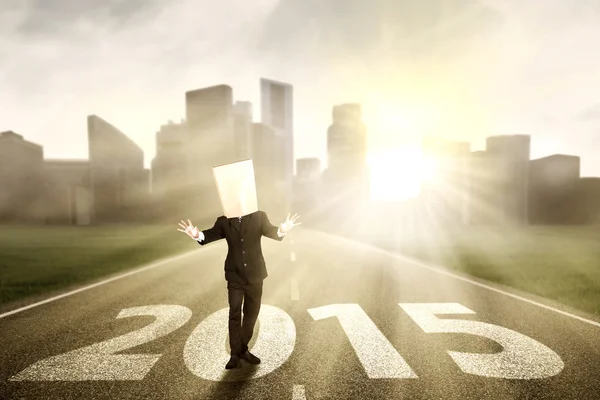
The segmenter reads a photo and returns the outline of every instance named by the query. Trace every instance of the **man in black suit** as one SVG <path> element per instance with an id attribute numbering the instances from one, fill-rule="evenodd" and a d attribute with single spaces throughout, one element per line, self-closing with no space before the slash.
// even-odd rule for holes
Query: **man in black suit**
<path id="1" fill-rule="evenodd" d="M 252 364 L 260 364 L 260 359 L 248 351 L 248 344 L 253 334 L 254 327 L 260 310 L 263 284 L 263 280 L 268 276 L 261 246 L 261 237 L 265 236 L 280 242 L 293 227 L 302 223 L 295 223 L 298 217 L 296 213 L 290 220 L 290 214 L 279 228 L 271 224 L 265 212 L 260 210 L 246 215 L 234 218 L 223 216 L 218 217 L 213 227 L 207 230 L 199 231 L 188 218 L 188 226 L 183 219 L 179 225 L 184 229 L 177 230 L 187 234 L 201 245 L 225 238 L 228 244 L 228 252 L 225 262 L 225 278 L 227 282 L 229 309 L 229 337 L 231 352 L 231 357 L 225 368 L 230 369 L 240 367 L 240 358 Z M 242 319 L 242 299 L 243 301 L 243 322 Z"/>

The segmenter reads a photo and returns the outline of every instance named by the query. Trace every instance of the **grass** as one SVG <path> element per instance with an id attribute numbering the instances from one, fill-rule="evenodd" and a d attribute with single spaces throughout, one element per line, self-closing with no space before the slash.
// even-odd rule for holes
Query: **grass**
<path id="1" fill-rule="evenodd" d="M 158 259 L 194 249 L 193 242 L 182 233 L 177 231 L 177 221 L 171 226 L 123 226 L 115 225 L 88 227 L 7 225 L 0 225 L 0 304 L 5 304 L 10 302 L 79 284 L 94 281 L 111 274 L 146 264 Z M 195 221 L 196 226 L 205 226 Z"/>
<path id="2" fill-rule="evenodd" d="M 476 277 L 503 284 L 553 300 L 586 312 L 600 316 L 600 227 L 577 226 L 573 227 L 529 227 L 517 229 L 501 228 L 490 229 L 470 228 L 449 233 L 433 235 L 429 231 L 419 240 L 404 241 L 398 240 L 379 241 L 371 237 L 367 241 L 384 248 L 398 250 L 408 255 L 440 264 Z M 146 264 L 158 259 L 190 250 L 190 239 L 176 231 L 177 222 L 170 226 L 110 226 L 90 227 L 0 226 L 0 304 L 6 303 L 92 281 L 114 273 Z M 213 221 L 193 221 L 199 227 L 212 226 Z"/>
<path id="3" fill-rule="evenodd" d="M 388 249 L 398 250 L 407 255 L 426 261 L 430 261 L 479 278 L 509 286 L 550 299 L 600 317 L 600 226 L 581 226 L 549 227 L 535 226 L 537 227 L 483 229 L 479 228 L 470 228 L 437 235 L 437 239 L 428 235 L 427 239 L 402 243 L 399 241 L 372 243 Z"/>

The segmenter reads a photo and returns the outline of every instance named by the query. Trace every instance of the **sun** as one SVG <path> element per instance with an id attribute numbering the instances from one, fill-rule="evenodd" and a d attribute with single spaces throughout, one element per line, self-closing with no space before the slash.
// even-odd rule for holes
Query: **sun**
<path id="1" fill-rule="evenodd" d="M 416 197 L 420 194 L 421 187 L 421 183 L 433 177 L 434 167 L 431 162 L 423 158 L 419 147 L 406 147 L 404 148 L 386 150 L 369 155 L 367 161 L 370 171 L 370 199 L 380 201 L 401 201 Z"/>

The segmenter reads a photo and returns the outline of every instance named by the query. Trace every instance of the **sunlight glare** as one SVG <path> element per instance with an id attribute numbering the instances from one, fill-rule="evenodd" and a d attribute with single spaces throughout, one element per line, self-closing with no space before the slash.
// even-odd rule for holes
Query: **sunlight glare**
<path id="1" fill-rule="evenodd" d="M 424 160 L 418 147 L 405 148 L 385 151 L 370 155 L 367 161 L 371 172 L 370 177 L 370 196 L 372 200 L 389 201 L 400 201 L 409 199 L 419 195 L 422 181 L 433 178 L 434 167 L 432 163 Z"/>

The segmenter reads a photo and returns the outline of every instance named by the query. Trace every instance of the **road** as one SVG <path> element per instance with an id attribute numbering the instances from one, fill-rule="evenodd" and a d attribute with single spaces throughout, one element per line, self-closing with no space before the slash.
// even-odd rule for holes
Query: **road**
<path id="1" fill-rule="evenodd" d="M 593 399 L 600 391 L 600 323 L 532 298 L 458 275 L 357 242 L 309 229 L 297 228 L 282 242 L 262 238 L 269 276 L 264 283 L 262 308 L 250 348 L 263 362 L 256 367 L 245 364 L 242 369 L 227 371 L 223 368 L 228 358 L 227 325 L 227 294 L 223 266 L 227 248 L 224 240 L 200 247 L 190 240 L 190 252 L 59 298 L 0 318 L 0 398 L 5 399 L 479 399 Z"/>

